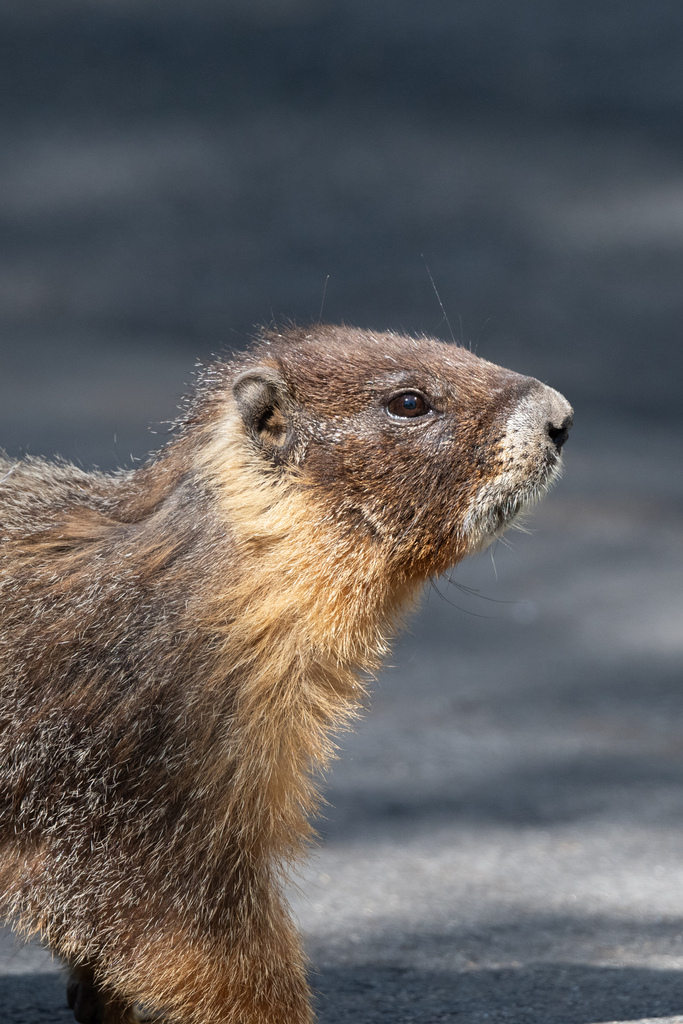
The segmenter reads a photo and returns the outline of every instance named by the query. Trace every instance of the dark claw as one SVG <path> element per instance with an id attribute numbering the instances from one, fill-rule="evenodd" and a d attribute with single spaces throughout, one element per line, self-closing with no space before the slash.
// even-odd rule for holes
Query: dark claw
<path id="1" fill-rule="evenodd" d="M 72 1010 L 76 1021 L 80 1024 L 100 1024 L 102 1017 L 102 1004 L 97 990 L 91 982 L 86 980 L 81 976 L 75 975 L 68 980 L 66 993 L 68 1005 Z"/>

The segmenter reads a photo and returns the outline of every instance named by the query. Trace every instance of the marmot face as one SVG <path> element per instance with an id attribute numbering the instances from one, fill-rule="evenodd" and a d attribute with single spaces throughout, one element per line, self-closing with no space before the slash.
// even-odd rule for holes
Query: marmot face
<path id="1" fill-rule="evenodd" d="M 336 528 L 371 540 L 404 578 L 426 578 L 481 548 L 508 527 L 521 510 L 542 495 L 559 468 L 561 450 L 572 421 L 572 409 L 561 395 L 536 380 L 495 366 L 463 348 L 430 340 L 320 326 L 308 331 L 298 330 L 267 336 L 250 363 L 233 381 L 233 391 L 252 442 L 262 457 L 284 474 L 296 467 L 303 485 L 321 497 Z"/>

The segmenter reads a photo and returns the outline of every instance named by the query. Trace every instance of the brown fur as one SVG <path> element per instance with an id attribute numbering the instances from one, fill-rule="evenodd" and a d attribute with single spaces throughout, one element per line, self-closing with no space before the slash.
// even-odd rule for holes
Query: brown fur
<path id="1" fill-rule="evenodd" d="M 333 754 L 329 735 L 359 711 L 368 674 L 377 668 L 400 617 L 429 578 L 482 546 L 544 489 L 559 458 L 547 429 L 569 415 L 567 403 L 548 388 L 439 342 L 318 326 L 265 335 L 249 355 L 207 368 L 172 442 L 142 469 L 107 475 L 32 459 L 0 463 L 0 908 L 26 935 L 39 935 L 74 971 L 69 996 L 79 1019 L 123 1023 L 138 1000 L 183 1024 L 299 1024 L 311 1020 L 304 959 L 281 893 L 283 872 L 310 837 L 309 816 L 316 803 L 316 778 Z M 415 420 L 395 419 L 385 409 L 393 394 L 417 388 L 436 411 Z"/>

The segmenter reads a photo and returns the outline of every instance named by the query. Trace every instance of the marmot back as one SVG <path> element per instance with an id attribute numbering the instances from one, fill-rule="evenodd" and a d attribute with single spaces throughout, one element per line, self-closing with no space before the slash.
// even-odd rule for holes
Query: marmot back
<path id="1" fill-rule="evenodd" d="M 317 798 L 313 775 L 331 759 L 330 732 L 359 712 L 367 674 L 378 666 L 401 619 L 427 580 L 488 543 L 544 492 L 557 469 L 572 413 L 562 396 L 538 381 L 501 369 L 455 345 L 317 324 L 309 330 L 264 333 L 249 353 L 205 370 L 168 446 L 139 469 L 107 475 L 35 459 L 0 462 L 0 909 L 27 935 L 39 935 L 72 969 L 68 995 L 77 1020 L 91 1024 L 130 1021 L 137 1001 L 183 1024 L 303 1024 L 311 1019 L 304 959 L 281 893 L 282 871 L 310 836 L 308 818 Z"/>

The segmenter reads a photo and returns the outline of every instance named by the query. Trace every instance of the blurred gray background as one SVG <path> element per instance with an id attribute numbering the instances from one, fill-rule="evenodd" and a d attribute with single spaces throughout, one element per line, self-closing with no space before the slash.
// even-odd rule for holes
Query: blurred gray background
<path id="1" fill-rule="evenodd" d="M 564 479 L 520 534 L 436 584 L 377 684 L 369 716 L 354 735 L 341 738 L 342 754 L 329 783 L 320 844 L 292 898 L 313 958 L 321 1022 L 581 1024 L 629 1020 L 683 1021 L 683 567 L 680 320 L 683 309 L 683 6 L 672 1 L 501 0 L 4 0 L 0 5 L 0 442 L 10 454 L 56 454 L 105 469 L 130 464 L 159 444 L 198 359 L 244 345 L 258 323 L 314 320 L 323 319 L 451 337 L 563 391 L 576 408 Z M 40 949 L 19 949 L 6 934 L 0 960 L 0 1021 L 67 1021 L 62 980 Z"/>

